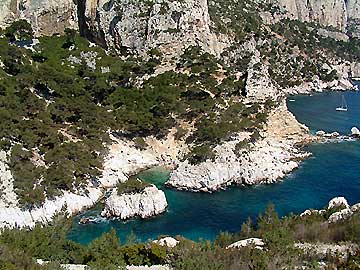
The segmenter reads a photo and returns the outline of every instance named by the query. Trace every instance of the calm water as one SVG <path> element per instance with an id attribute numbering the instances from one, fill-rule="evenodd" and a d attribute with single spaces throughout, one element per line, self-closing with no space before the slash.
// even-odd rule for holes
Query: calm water
<path id="1" fill-rule="evenodd" d="M 242 223 L 249 216 L 253 218 L 263 211 L 269 202 L 274 202 L 280 215 L 285 215 L 291 212 L 299 213 L 308 208 L 321 208 L 332 198 L 336 196 L 345 196 L 351 204 L 360 201 L 360 142 L 345 142 L 340 143 L 312 145 L 307 148 L 314 156 L 302 163 L 301 167 L 285 178 L 283 182 L 271 185 L 242 188 L 234 188 L 214 194 L 198 194 L 174 191 L 161 185 L 168 178 L 168 172 L 160 169 L 155 169 L 142 173 L 139 177 L 154 183 L 165 191 L 169 205 L 167 212 L 160 216 L 147 220 L 134 219 L 126 222 L 116 221 L 105 221 L 98 224 L 79 225 L 75 222 L 69 238 L 84 244 L 88 243 L 112 227 L 116 229 L 123 243 L 130 232 L 134 232 L 140 241 L 155 238 L 160 234 L 173 235 L 181 235 L 194 240 L 201 238 L 212 239 L 221 231 L 239 232 Z M 336 112 L 335 108 L 341 103 L 341 93 L 329 93 L 310 96 L 296 96 L 294 102 L 288 102 L 289 108 L 296 116 L 298 120 L 308 125 L 312 132 L 321 129 L 327 131 L 338 131 L 347 135 L 353 125 L 360 127 L 360 93 L 349 93 L 345 94 L 349 108 L 349 112 Z M 96 215 L 98 211 L 94 210 L 83 215 Z"/>

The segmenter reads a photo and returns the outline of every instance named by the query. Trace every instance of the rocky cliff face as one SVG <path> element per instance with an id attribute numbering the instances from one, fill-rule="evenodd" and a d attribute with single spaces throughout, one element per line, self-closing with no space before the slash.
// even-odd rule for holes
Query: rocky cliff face
<path id="1" fill-rule="evenodd" d="M 130 0 L 112 1 L 102 0 L 97 2 L 91 1 L 86 1 L 85 9 L 83 14 L 85 23 L 84 28 L 90 29 L 97 34 L 97 38 L 103 38 L 102 43 L 113 49 L 118 51 L 129 50 L 137 52 L 143 52 L 149 49 L 154 48 L 160 49 L 166 54 L 172 55 L 181 52 L 185 45 L 199 45 L 209 52 L 215 54 L 219 54 L 227 43 L 219 39 L 210 29 L 210 19 L 206 0 L 165 1 L 141 2 Z"/>
<path id="2" fill-rule="evenodd" d="M 172 172 L 170 180 L 166 183 L 173 187 L 186 190 L 211 192 L 232 184 L 245 185 L 253 185 L 263 183 L 272 183 L 283 177 L 298 166 L 300 160 L 308 155 L 294 146 L 299 142 L 307 139 L 311 140 L 306 127 L 298 123 L 293 115 L 288 111 L 284 103 L 270 114 L 267 126 L 263 135 L 264 139 L 261 139 L 250 146 L 250 152 L 247 148 L 237 156 L 235 149 L 237 144 L 247 138 L 245 133 L 232 141 L 217 146 L 215 149 L 217 156 L 214 161 L 208 160 L 195 166 L 187 162 L 180 163 L 177 169 Z"/>
<path id="3" fill-rule="evenodd" d="M 119 1 L 109 0 L 80 0 L 76 1 L 68 0 L 52 1 L 38 0 L 1 0 L 0 5 L 0 27 L 5 27 L 14 20 L 22 18 L 31 22 L 37 35 L 49 35 L 63 31 L 67 27 L 79 29 L 81 33 L 92 41 L 119 52 L 129 51 L 142 53 L 152 48 L 160 49 L 166 54 L 180 54 L 184 46 L 199 45 L 212 54 L 219 55 L 227 43 L 225 36 L 220 38 L 210 30 L 210 18 L 206 0 L 164 1 L 145 1 L 123 0 Z"/>
<path id="4" fill-rule="evenodd" d="M 0 0 L 0 27 L 4 27 L 13 21 L 19 19 L 25 19 L 29 21 L 37 34 L 47 35 L 51 35 L 55 33 L 62 33 L 65 28 L 78 28 L 77 12 L 77 8 L 73 0 L 59 0 L 61 1 L 53 0 Z"/>
<path id="5" fill-rule="evenodd" d="M 144 52 L 152 48 L 157 48 L 169 55 L 179 54 L 185 46 L 194 45 L 199 45 L 212 54 L 219 55 L 225 47 L 229 46 L 229 37 L 213 33 L 208 8 L 207 0 L 162 1 L 158 0 L 150 1 L 118 0 L 80 0 L 76 1 L 70 0 L 1 0 L 0 5 L 0 27 L 4 27 L 16 19 L 23 18 L 31 22 L 38 35 L 49 35 L 61 32 L 67 27 L 79 29 L 81 33 L 93 41 L 118 52 L 131 51 Z M 360 0 L 313 0 L 309 1 L 289 0 L 267 0 L 272 4 L 279 7 L 281 12 L 265 20 L 271 23 L 284 16 L 306 22 L 315 22 L 325 26 L 330 26 L 340 31 L 356 36 L 360 36 Z"/>
<path id="6" fill-rule="evenodd" d="M 296 0 L 272 0 L 273 3 L 280 6 L 281 10 L 286 13 L 287 17 L 305 22 L 315 22 L 325 26 L 329 26 L 343 32 L 347 32 L 352 35 L 356 36 L 360 35 L 359 27 L 360 7 L 360 0 L 351 0 L 347 1 L 343 0 L 312 0 L 308 1 Z"/>

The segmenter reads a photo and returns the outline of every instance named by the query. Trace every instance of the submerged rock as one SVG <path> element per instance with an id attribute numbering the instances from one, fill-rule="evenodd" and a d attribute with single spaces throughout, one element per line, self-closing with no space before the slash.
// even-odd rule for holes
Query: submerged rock
<path id="1" fill-rule="evenodd" d="M 104 210 L 102 211 L 101 215 L 109 218 L 112 217 L 117 217 L 121 219 L 128 219 L 137 216 L 143 218 L 148 218 L 152 216 L 157 215 L 165 211 L 168 204 L 165 196 L 164 192 L 158 189 L 153 185 L 145 188 L 142 192 L 133 194 L 124 194 L 118 195 L 117 190 L 118 189 L 114 189 L 109 197 L 106 201 Z"/>

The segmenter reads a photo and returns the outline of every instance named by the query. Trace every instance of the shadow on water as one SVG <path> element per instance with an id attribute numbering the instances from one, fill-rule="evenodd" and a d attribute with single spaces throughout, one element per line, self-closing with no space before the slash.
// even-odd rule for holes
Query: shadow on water
<path id="1" fill-rule="evenodd" d="M 339 143 L 311 145 L 306 149 L 313 153 L 312 157 L 302 163 L 301 167 L 286 177 L 283 181 L 276 184 L 251 187 L 233 187 L 227 190 L 212 194 L 181 192 L 167 188 L 162 184 L 169 178 L 169 173 L 166 169 L 156 168 L 140 173 L 139 178 L 153 183 L 165 191 L 169 206 L 167 212 L 159 216 L 146 220 L 135 219 L 124 222 L 122 221 L 112 220 L 96 224 L 78 225 L 76 221 L 68 238 L 84 244 L 89 242 L 111 228 L 115 228 L 123 242 L 130 232 L 134 232 L 141 241 L 155 238 L 159 235 L 181 235 L 194 240 L 201 238 L 213 240 L 220 231 L 227 231 L 234 232 L 239 231 L 243 222 L 249 217 L 255 218 L 259 213 L 264 211 L 269 202 L 273 202 L 279 214 L 299 213 L 309 208 L 321 208 L 332 198 L 336 196 L 345 196 L 351 204 L 360 201 L 360 175 L 358 171 L 360 167 L 360 143 L 356 141 Z M 346 93 L 345 96 L 348 102 L 349 111 L 345 113 L 339 113 L 334 110 L 339 104 L 340 93 L 326 93 L 312 96 L 301 96 L 291 97 L 296 101 L 288 103 L 289 109 L 295 114 L 299 121 L 308 125 L 313 132 L 322 129 L 328 132 L 337 131 L 347 135 L 352 126 L 360 126 L 360 95 L 356 93 Z"/>

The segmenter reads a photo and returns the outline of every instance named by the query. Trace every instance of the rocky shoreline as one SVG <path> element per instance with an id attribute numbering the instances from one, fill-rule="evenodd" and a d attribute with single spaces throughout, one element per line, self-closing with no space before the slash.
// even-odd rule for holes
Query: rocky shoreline
<path id="1" fill-rule="evenodd" d="M 17 206 L 16 194 L 10 202 L 1 199 L 0 210 L 0 227 L 33 227 L 37 223 L 46 224 L 51 221 L 53 216 L 65 209 L 68 215 L 72 216 L 92 207 L 102 198 L 107 190 L 116 186 L 117 181 L 124 182 L 131 176 L 142 170 L 157 166 L 167 166 L 174 169 L 166 185 L 176 189 L 197 192 L 213 192 L 231 185 L 246 185 L 269 184 L 279 181 L 290 172 L 297 168 L 303 159 L 307 158 L 310 154 L 302 150 L 302 146 L 312 142 L 319 142 L 329 139 L 325 136 L 316 136 L 310 135 L 307 127 L 299 123 L 296 118 L 288 111 L 285 100 L 280 105 L 272 111 L 258 141 L 251 143 L 238 154 L 235 150 L 236 144 L 250 137 L 250 133 L 240 133 L 231 140 L 215 147 L 217 155 L 215 161 L 207 161 L 197 165 L 192 165 L 187 161 L 180 161 L 180 157 L 189 151 L 184 141 L 177 141 L 174 137 L 175 130 L 169 133 L 168 137 L 163 140 L 158 140 L 151 137 L 146 139 L 146 149 L 138 149 L 132 141 L 123 140 L 113 137 L 114 143 L 109 146 L 109 154 L 105 160 L 103 174 L 96 186 L 89 183 L 88 187 L 77 194 L 66 192 L 61 196 L 52 200 L 48 200 L 40 207 L 29 210 L 24 210 Z M 145 204 L 143 195 L 139 194 L 119 196 L 113 191 L 107 201 L 109 202 L 102 215 L 109 217 L 114 216 L 125 219 L 137 216 L 145 218 L 158 214 L 164 211 L 167 205 L 165 195 L 159 192 L 151 192 L 145 196 Z M 6 163 L 6 153 L 2 153 L 1 166 L 2 175 L 8 176 L 2 189 L 12 195 L 12 178 Z M 151 201 L 153 195 L 161 199 Z"/>
<path id="2" fill-rule="evenodd" d="M 241 134 L 234 140 L 220 145 L 215 148 L 217 155 L 215 161 L 209 160 L 197 165 L 192 165 L 187 161 L 180 163 L 178 167 L 173 171 L 167 185 L 182 190 L 211 192 L 233 184 L 242 185 L 271 184 L 282 178 L 288 173 L 298 167 L 301 160 L 311 155 L 303 151 L 299 146 L 313 141 L 316 139 L 309 134 L 307 127 L 297 122 L 294 116 L 288 110 L 284 101 L 280 106 L 271 112 L 268 121 L 264 130 L 261 135 L 263 137 L 256 142 L 252 143 L 239 154 L 234 153 L 236 144 L 248 138 L 248 133 Z"/>

